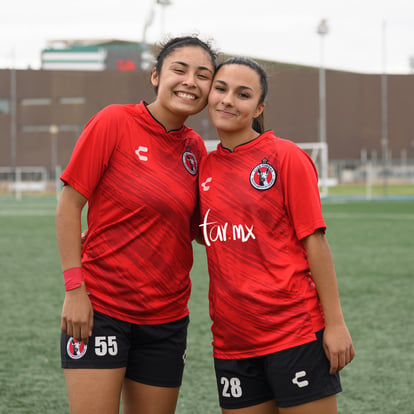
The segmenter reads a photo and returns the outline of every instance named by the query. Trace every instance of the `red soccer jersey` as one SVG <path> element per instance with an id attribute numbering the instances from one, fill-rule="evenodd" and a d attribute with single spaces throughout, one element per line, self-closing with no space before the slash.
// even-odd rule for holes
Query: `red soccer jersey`
<path id="1" fill-rule="evenodd" d="M 311 158 L 293 142 L 275 137 L 270 130 L 253 141 L 237 147 L 232 152 L 221 147 L 209 154 L 201 166 L 199 180 L 200 184 L 201 226 L 206 246 L 210 278 L 210 314 L 212 322 L 214 356 L 223 359 L 234 359 L 258 356 L 279 351 L 315 340 L 315 332 L 323 328 L 324 320 L 316 289 L 310 276 L 306 253 L 301 239 L 312 234 L 317 228 L 325 229 L 317 182 L 317 173 Z"/>
<path id="2" fill-rule="evenodd" d="M 86 285 L 94 309 L 118 319 L 137 324 L 161 324 L 180 319 L 188 314 L 187 304 L 191 288 L 189 273 L 193 260 L 191 240 L 195 234 L 192 218 L 197 210 L 198 186 L 198 164 L 206 154 L 204 142 L 194 131 L 184 126 L 179 130 L 167 132 L 149 113 L 144 103 L 136 105 L 112 105 L 105 108 L 90 120 L 78 141 L 68 165 L 61 178 L 66 183 L 73 187 L 88 199 L 88 235 L 82 253 L 82 264 Z"/>

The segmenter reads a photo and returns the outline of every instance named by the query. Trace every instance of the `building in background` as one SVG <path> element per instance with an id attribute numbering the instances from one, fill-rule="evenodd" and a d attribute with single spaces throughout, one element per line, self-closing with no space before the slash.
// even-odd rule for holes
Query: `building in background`
<path id="1" fill-rule="evenodd" d="M 150 70 L 151 55 L 137 43 L 113 40 L 109 41 L 81 41 L 53 42 L 42 53 L 42 70 L 0 70 L 0 168 L 17 167 L 45 167 L 53 176 L 56 166 L 65 167 L 78 137 L 85 124 L 94 114 L 107 105 L 116 103 L 121 104 L 145 101 L 150 102 L 154 97 L 154 91 L 150 83 Z M 358 167 L 363 159 L 379 165 L 381 161 L 382 118 L 381 75 L 372 75 L 330 70 L 326 70 L 326 133 L 329 156 L 329 175 L 341 180 L 351 180 L 367 171 Z M 319 142 L 318 68 L 261 61 L 269 75 L 269 91 L 265 113 L 265 127 L 275 131 L 276 135 L 300 143 Z M 414 95 L 414 75 L 387 75 L 388 93 L 388 115 L 389 161 L 402 166 L 400 171 L 409 171 L 405 167 L 414 164 L 414 107 L 411 100 Z M 205 110 L 188 120 L 188 125 L 196 130 L 206 141 L 218 138 Z"/>
<path id="2" fill-rule="evenodd" d="M 149 68 L 152 57 L 146 44 L 120 40 L 53 40 L 48 42 L 48 47 L 41 52 L 41 69 L 46 70 L 70 70 L 93 71 L 111 70 L 128 71 L 134 71 L 145 70 Z"/>

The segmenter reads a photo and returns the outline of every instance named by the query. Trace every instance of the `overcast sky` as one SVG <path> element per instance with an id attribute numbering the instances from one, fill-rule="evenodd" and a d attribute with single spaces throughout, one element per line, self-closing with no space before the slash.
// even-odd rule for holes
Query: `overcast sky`
<path id="1" fill-rule="evenodd" d="M 410 73 L 410 57 L 414 55 L 414 0 L 224 0 L 172 0 L 170 6 L 155 5 L 155 0 L 3 0 L 0 9 L 0 68 L 7 68 L 13 65 L 18 68 L 40 68 L 40 51 L 47 46 L 47 41 L 57 39 L 118 39 L 142 42 L 145 23 L 154 9 L 154 18 L 146 33 L 147 40 L 152 43 L 164 39 L 166 35 L 199 34 L 204 38 L 214 38 L 216 47 L 222 52 L 284 62 L 319 66 L 322 54 L 324 64 L 327 68 L 367 73 Z M 322 38 L 316 33 L 319 22 L 324 18 L 328 21 L 329 33 Z"/>

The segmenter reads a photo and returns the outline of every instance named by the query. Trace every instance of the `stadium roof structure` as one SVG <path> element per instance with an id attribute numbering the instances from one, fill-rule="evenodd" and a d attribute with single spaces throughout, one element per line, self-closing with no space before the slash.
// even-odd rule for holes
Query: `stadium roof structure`
<path id="1" fill-rule="evenodd" d="M 142 43 L 133 41 L 122 40 L 118 39 L 54 39 L 48 41 L 46 50 L 67 49 L 79 48 L 94 47 L 143 47 Z"/>
<path id="2" fill-rule="evenodd" d="M 47 46 L 41 53 L 41 68 L 47 70 L 96 70 L 100 71 L 105 69 L 134 70 L 143 66 L 142 62 L 150 59 L 147 52 L 148 48 L 144 43 L 115 39 L 67 39 L 63 40 L 49 40 Z"/>

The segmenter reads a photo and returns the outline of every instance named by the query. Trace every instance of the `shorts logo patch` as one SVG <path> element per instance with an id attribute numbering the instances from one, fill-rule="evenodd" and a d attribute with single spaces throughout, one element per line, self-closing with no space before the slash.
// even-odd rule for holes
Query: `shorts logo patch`
<path id="1" fill-rule="evenodd" d="M 262 191 L 271 188 L 275 184 L 277 176 L 275 169 L 266 161 L 269 161 L 265 158 L 261 163 L 253 168 L 250 174 L 250 183 L 254 188 Z"/>
<path id="2" fill-rule="evenodd" d="M 197 174 L 198 170 L 198 162 L 194 154 L 188 150 L 183 153 L 182 157 L 182 161 L 185 168 L 190 174 L 194 176 Z"/>
<path id="3" fill-rule="evenodd" d="M 83 342 L 79 342 L 72 337 L 68 339 L 67 345 L 66 347 L 68 356 L 73 359 L 78 359 L 82 358 L 85 354 L 87 350 L 87 345 L 84 345 Z"/>
<path id="4" fill-rule="evenodd" d="M 300 381 L 300 379 L 305 377 L 306 375 L 306 371 L 298 371 L 300 372 L 296 372 L 295 376 L 292 380 L 292 383 L 296 385 L 300 388 L 301 388 L 305 387 L 309 385 L 309 381 L 305 380 Z"/>

